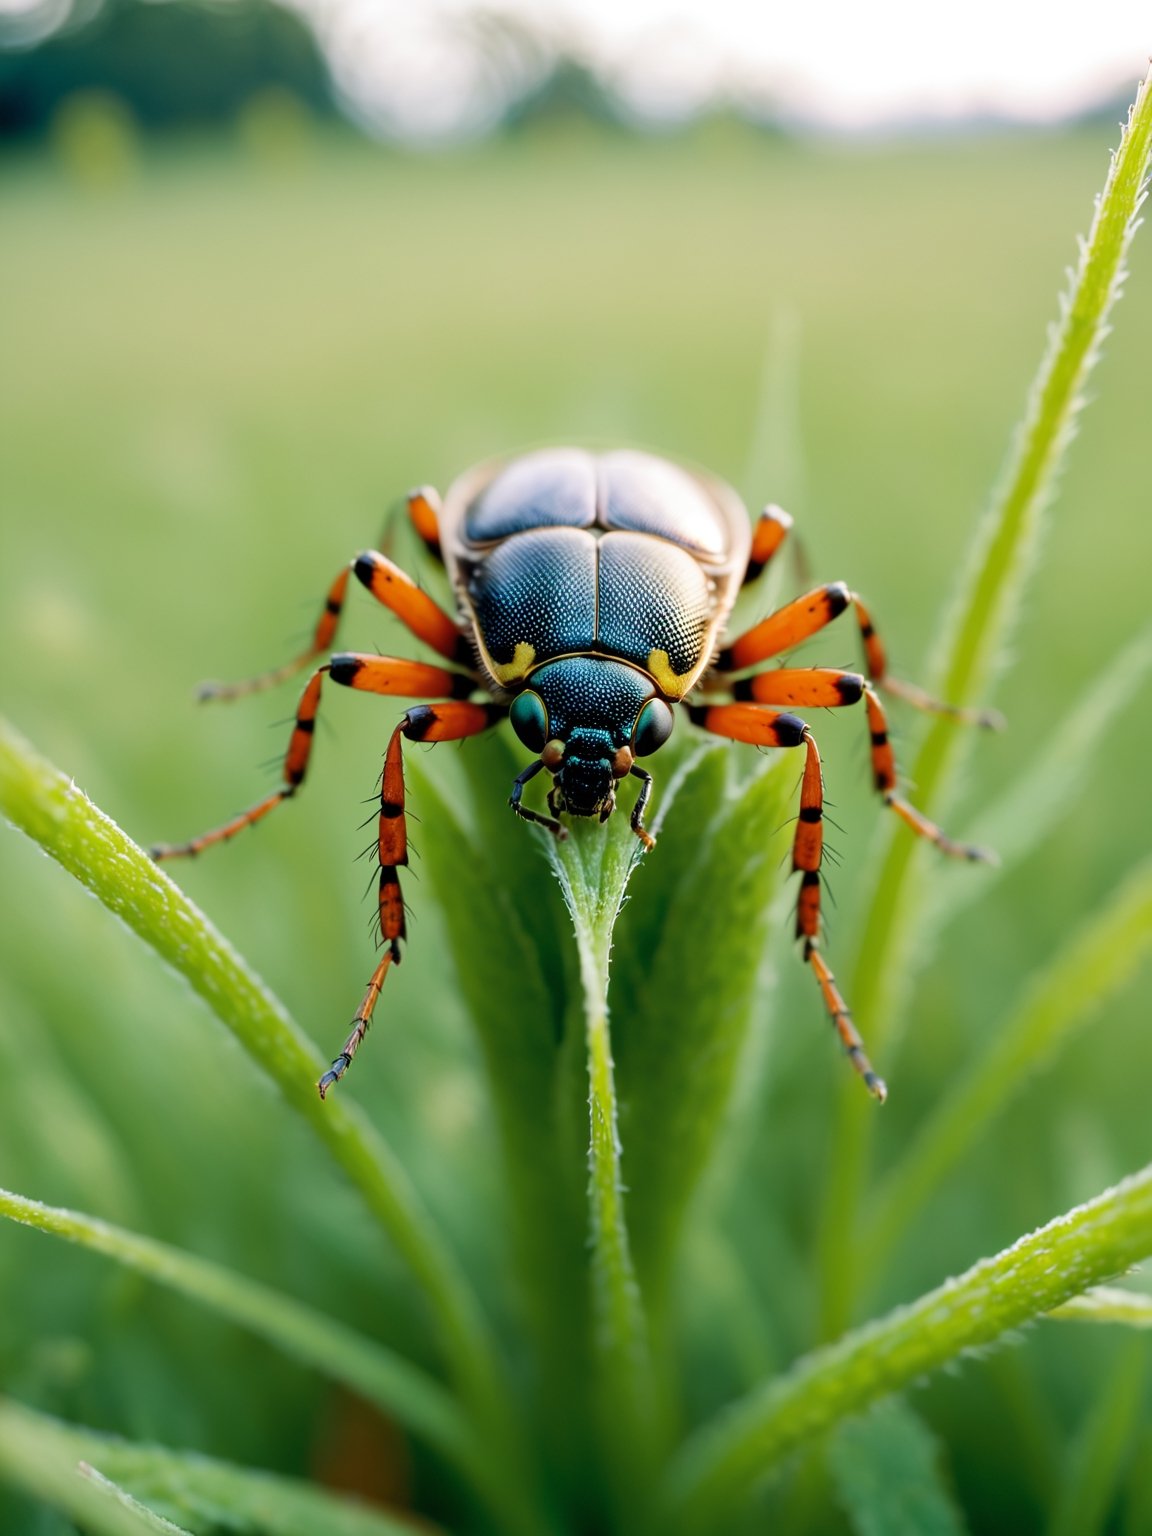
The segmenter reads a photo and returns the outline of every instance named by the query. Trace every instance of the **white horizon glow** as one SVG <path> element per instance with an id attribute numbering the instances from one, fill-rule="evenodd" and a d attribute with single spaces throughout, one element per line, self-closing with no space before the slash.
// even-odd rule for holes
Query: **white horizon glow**
<path id="1" fill-rule="evenodd" d="M 1152 0 L 977 0 L 934 6 L 921 0 L 716 0 L 670 0 L 283 0 L 306 15 L 321 40 L 340 91 L 367 126 L 418 139 L 452 138 L 483 130 L 498 116 L 508 94 L 541 74 L 548 61 L 503 39 L 486 49 L 477 42 L 491 18 L 523 23 L 536 37 L 560 39 L 570 54 L 591 64 L 640 118 L 676 120 L 718 101 L 832 130 L 867 129 L 992 117 L 1024 121 L 1055 120 L 1125 93 L 1144 72 L 1152 45 Z M 80 0 L 0 0 L 0 15 L 26 18 L 30 38 L 44 35 L 75 9 Z"/>
<path id="2" fill-rule="evenodd" d="M 720 99 L 835 130 L 995 116 L 1022 121 L 1053 120 L 1091 107 L 1114 92 L 1119 96 L 1143 74 L 1152 45 L 1152 11 L 1147 0 L 1098 0 L 1090 7 L 1067 0 L 968 0 L 964 6 L 927 6 L 920 0 L 811 0 L 755 4 L 749 0 L 501 0 L 299 0 L 323 36 L 340 85 L 369 121 L 421 138 L 480 130 L 496 112 L 489 61 L 472 44 L 477 17 L 497 15 L 522 21 L 541 34 L 563 37 L 576 54 L 596 66 L 640 117 L 675 119 Z"/>

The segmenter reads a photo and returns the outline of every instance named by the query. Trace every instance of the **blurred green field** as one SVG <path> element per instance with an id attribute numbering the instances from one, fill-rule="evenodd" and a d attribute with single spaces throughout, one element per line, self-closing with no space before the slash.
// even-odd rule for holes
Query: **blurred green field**
<path id="1" fill-rule="evenodd" d="M 247 675 L 288 655 L 343 560 L 377 538 L 396 496 L 414 482 L 445 483 L 476 459 L 547 441 L 633 442 L 709 466 L 758 503 L 777 499 L 797 514 L 814 576 L 845 579 L 869 598 L 900 672 L 918 679 L 972 528 L 1000 466 L 1117 130 L 1100 127 L 907 144 L 786 143 L 723 127 L 647 142 L 577 133 L 417 157 L 321 138 L 293 163 L 267 165 L 224 142 L 154 154 L 113 185 L 84 185 L 47 158 L 0 162 L 0 708 L 141 843 L 196 833 L 259 796 L 284 739 L 293 690 L 228 708 L 195 708 L 196 681 Z M 415 1320 L 375 1289 L 396 1264 L 329 1170 L 201 1007 L 29 844 L 0 840 L 0 1184 L 170 1238 L 358 1319 L 411 1349 Z M 0 1386 L 73 1418 L 290 1472 L 316 1466 L 331 1415 L 327 1389 L 248 1338 L 84 1255 L 0 1229 Z M 999 704 L 1011 728 L 978 744 L 955 830 L 1030 760 L 1070 701 L 1149 620 L 1148 358 L 1152 343 L 1152 255 L 1145 235 L 1062 487 Z M 330 1054 L 372 966 L 362 822 L 394 711 L 385 701 L 334 697 L 306 794 L 261 829 L 176 875 Z M 906 1050 L 882 1067 L 893 1093 L 878 1133 L 881 1165 L 892 1162 L 953 1068 L 989 1039 L 1023 984 L 1147 848 L 1148 689 L 1100 742 L 1091 791 L 1048 844 L 965 915 L 923 973 Z M 919 1222 L 875 1305 L 908 1298 L 1148 1160 L 1152 1031 L 1136 984 L 984 1136 L 978 1155 Z M 395 1143 L 498 1317 L 512 1308 L 498 1228 L 500 1169 L 483 1084 L 436 914 L 415 881 L 411 947 L 348 1086 Z M 750 1282 L 759 1331 L 716 1347 L 695 1327 L 700 1402 L 729 1392 L 812 1342 L 815 1213 L 826 1173 L 828 1114 L 843 1072 L 809 979 L 791 957 L 781 921 L 771 1029 L 758 1040 L 762 1077 L 744 1092 L 740 1197 L 764 1222 Z M 987 1365 L 935 1382 L 920 1402 L 942 1435 L 975 1532 L 1044 1529 L 1090 1404 L 1138 1340 L 1049 1328 Z M 868 795 L 862 722 L 850 714 L 818 721 L 842 852 L 829 952 L 851 950 L 878 812 Z M 359 649 L 405 645 L 358 592 L 343 637 Z M 1106 1528 L 1140 1536 L 1149 1488 L 1135 1474 Z M 834 665 L 855 662 L 847 629 L 805 653 Z M 708 1287 L 707 1254 L 685 1259 L 685 1279 Z M 451 748 L 424 762 L 449 782 Z M 911 746 L 920 726 L 902 715 L 897 741 Z M 26 1513 L 21 1531 L 67 1529 Z M 812 1528 L 844 1529 L 829 1505 Z M 1147 1404 L 1137 1443 L 1152 1457 Z"/>

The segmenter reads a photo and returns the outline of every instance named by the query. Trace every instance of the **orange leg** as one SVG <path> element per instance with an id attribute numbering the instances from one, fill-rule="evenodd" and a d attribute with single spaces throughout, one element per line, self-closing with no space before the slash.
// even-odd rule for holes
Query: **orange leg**
<path id="1" fill-rule="evenodd" d="M 972 710 L 938 701 L 917 687 L 888 675 L 886 651 L 863 601 L 843 583 L 839 582 L 818 587 L 769 615 L 721 650 L 715 663 L 722 674 L 743 671 L 794 648 L 820 631 L 852 606 L 863 643 L 869 680 L 921 710 L 948 715 L 961 722 L 997 729 L 1004 723 L 996 712 Z"/>
<path id="2" fill-rule="evenodd" d="M 418 637 L 449 661 L 471 668 L 474 662 L 472 652 L 454 620 L 386 556 L 375 552 L 364 552 L 338 574 L 327 592 L 325 604 L 308 647 L 288 663 L 248 680 L 228 684 L 212 682 L 202 684 L 197 693 L 201 701 L 231 699 L 278 685 L 300 671 L 331 649 L 336 637 L 346 597 L 349 577 L 353 571 L 370 592 Z M 433 488 L 427 487 L 409 494 L 408 510 L 416 531 L 433 554 L 440 558 L 438 498 Z"/>
<path id="3" fill-rule="evenodd" d="M 483 732 L 506 717 L 507 710 L 498 704 L 458 701 L 420 705 L 408 711 L 393 732 L 387 748 L 381 784 L 378 841 L 379 879 L 378 904 L 380 936 L 386 951 L 373 974 L 342 1049 L 317 1084 L 321 1098 L 344 1075 L 371 1024 L 373 1014 L 388 968 L 401 960 L 401 943 L 406 937 L 405 915 L 398 870 L 408 863 L 402 747 L 403 740 L 430 742 L 463 739 Z M 355 681 L 352 686 L 368 686 Z"/>
<path id="4" fill-rule="evenodd" d="M 803 941 L 803 955 L 815 975 L 823 1000 L 845 1051 L 870 1092 L 882 1102 L 887 1090 L 871 1065 L 848 1008 L 821 953 L 820 869 L 823 856 L 823 780 L 818 748 L 807 724 L 796 716 L 772 711 L 754 703 L 691 707 L 689 713 L 693 721 L 712 733 L 763 746 L 805 747 L 806 757 L 801 789 L 801 804 L 793 841 L 792 869 L 801 873 L 801 886 L 797 905 L 796 936 Z"/>
<path id="5" fill-rule="evenodd" d="M 182 844 L 153 846 L 150 853 L 157 861 L 180 856 L 193 856 L 215 843 L 228 840 L 245 828 L 255 824 L 284 801 L 291 798 L 303 782 L 308 769 L 324 675 L 330 673 L 333 682 L 376 693 L 402 696 L 453 695 L 473 689 L 470 680 L 443 668 L 387 657 L 349 653 L 333 656 L 331 663 L 318 669 L 309 680 L 300 699 L 284 763 L 282 787 L 224 825 Z"/>
<path id="6" fill-rule="evenodd" d="M 742 584 L 747 585 L 757 579 L 771 561 L 788 535 L 793 525 L 792 517 L 776 505 L 770 504 L 762 512 L 754 530 L 751 549 Z"/>
<path id="7" fill-rule="evenodd" d="M 407 504 L 410 520 L 416 532 L 432 556 L 442 563 L 443 558 L 439 526 L 440 496 L 432 486 L 423 486 L 414 489 L 408 493 Z"/>
<path id="8" fill-rule="evenodd" d="M 871 762 L 875 787 L 887 805 L 919 835 L 928 838 L 945 854 L 975 861 L 994 862 L 994 856 L 981 848 L 955 842 L 909 803 L 898 791 L 897 769 L 883 706 L 875 691 L 860 674 L 828 668 L 791 669 L 783 667 L 734 682 L 732 692 L 737 700 L 799 708 L 847 706 L 865 700 L 870 739 Z M 737 704 L 729 708 L 755 707 Z"/>

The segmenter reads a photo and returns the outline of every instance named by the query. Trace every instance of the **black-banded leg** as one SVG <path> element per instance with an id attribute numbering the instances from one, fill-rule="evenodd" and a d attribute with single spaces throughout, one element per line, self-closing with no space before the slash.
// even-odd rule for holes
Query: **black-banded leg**
<path id="1" fill-rule="evenodd" d="M 837 582 L 818 587 L 773 612 L 720 650 L 716 665 L 720 674 L 744 671 L 792 649 L 819 632 L 851 607 L 859 628 L 870 682 L 922 710 L 949 716 L 959 722 L 989 728 L 1000 728 L 1004 722 L 997 712 L 968 709 L 938 701 L 919 688 L 889 675 L 885 649 L 864 602 L 842 582 Z"/>
<path id="2" fill-rule="evenodd" d="M 407 935 L 399 871 L 408 861 L 402 745 L 405 740 L 432 743 L 476 736 L 507 717 L 505 706 L 456 699 L 449 702 L 419 705 L 407 711 L 390 736 L 382 775 L 378 832 L 378 909 L 380 937 L 385 953 L 374 971 L 343 1048 L 317 1084 L 322 1099 L 347 1070 L 369 1028 L 388 968 L 401 960 L 401 944 Z M 349 683 L 355 687 L 367 687 L 362 668 Z M 355 658 L 366 663 L 373 658 Z"/>
<path id="3" fill-rule="evenodd" d="M 792 529 L 793 521 L 790 515 L 778 506 L 770 503 L 762 512 L 753 531 L 752 543 L 748 561 L 741 585 L 747 585 L 757 580 L 772 560 Z"/>
<path id="4" fill-rule="evenodd" d="M 813 970 L 826 1007 L 847 1055 L 872 1095 L 883 1102 L 887 1088 L 872 1067 L 847 1006 L 821 953 L 821 867 L 823 856 L 823 784 L 821 762 L 815 739 L 806 723 L 796 715 L 772 710 L 759 703 L 739 703 L 690 707 L 689 713 L 694 722 L 712 733 L 756 745 L 788 748 L 805 747 L 806 756 L 801 788 L 801 805 L 793 840 L 792 868 L 802 876 L 796 915 L 796 937 L 803 942 L 803 957 Z"/>
<path id="5" fill-rule="evenodd" d="M 907 800 L 899 791 L 895 757 L 890 743 L 886 716 L 882 703 L 872 687 L 866 685 L 864 692 L 870 738 L 871 761 L 875 787 L 885 803 L 919 836 L 926 838 L 945 854 L 970 861 L 994 864 L 998 862 L 995 852 L 977 846 L 956 842 Z"/>
<path id="6" fill-rule="evenodd" d="M 380 694 L 414 697 L 436 696 L 459 697 L 474 690 L 474 683 L 468 678 L 440 667 L 389 657 L 348 653 L 335 655 L 330 663 L 317 669 L 309 680 L 300 699 L 282 769 L 283 786 L 225 824 L 182 844 L 162 844 L 151 847 L 151 856 L 158 861 L 180 856 L 193 856 L 215 843 L 226 841 L 263 818 L 283 802 L 293 797 L 304 781 L 310 761 L 323 680 L 326 675 L 343 685 Z"/>
<path id="7" fill-rule="evenodd" d="M 934 843 L 945 854 L 974 861 L 995 862 L 989 851 L 953 841 L 900 794 L 895 756 L 889 738 L 886 714 L 878 695 L 861 674 L 830 668 L 779 668 L 738 680 L 732 686 L 734 699 L 794 708 L 839 707 L 865 702 L 874 786 L 884 801 L 913 831 Z"/>
<path id="8" fill-rule="evenodd" d="M 328 590 L 323 609 L 308 647 L 289 662 L 253 678 L 235 683 L 204 682 L 197 694 L 201 701 L 231 699 L 276 686 L 299 672 L 331 649 L 334 644 L 346 599 L 349 576 L 354 573 L 361 583 L 416 636 L 447 660 L 471 668 L 474 663 L 473 653 L 454 619 L 388 557 L 376 551 L 364 551 L 338 574 Z M 439 538 L 433 503 L 422 502 L 428 516 L 412 519 L 423 540 L 439 553 Z"/>

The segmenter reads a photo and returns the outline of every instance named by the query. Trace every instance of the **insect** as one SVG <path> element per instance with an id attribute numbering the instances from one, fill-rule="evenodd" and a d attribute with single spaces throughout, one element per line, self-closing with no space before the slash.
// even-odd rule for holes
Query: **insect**
<path id="1" fill-rule="evenodd" d="M 242 684 L 204 685 L 202 698 L 234 697 L 279 683 L 326 655 L 303 688 L 285 758 L 282 787 L 227 823 L 184 844 L 154 847 L 155 859 L 196 854 L 254 824 L 297 793 L 306 776 L 324 681 L 371 693 L 429 700 L 408 708 L 390 735 L 380 783 L 378 909 L 383 950 L 341 1052 L 317 1083 L 321 1097 L 345 1074 L 369 1027 L 389 966 L 399 962 L 406 933 L 399 872 L 407 862 L 403 743 L 461 740 L 508 721 L 533 758 L 512 784 L 509 804 L 517 816 L 563 838 L 562 815 L 609 818 L 624 780 L 639 781 L 629 823 L 646 850 L 654 844 L 643 822 L 653 782 L 643 763 L 668 741 L 680 706 L 694 727 L 735 741 L 805 753 L 791 867 L 801 875 L 795 932 L 843 1046 L 870 1092 L 882 1101 L 887 1091 L 871 1064 L 821 947 L 821 874 L 824 810 L 821 759 L 811 727 L 793 710 L 864 704 L 875 790 L 910 829 L 952 856 L 982 860 L 984 851 L 952 841 L 901 794 L 881 691 L 900 696 L 915 706 L 988 726 L 993 717 L 947 706 L 889 675 L 884 648 L 861 597 L 841 581 L 818 586 L 731 638 L 725 632 L 738 592 L 763 573 L 787 537 L 792 519 L 770 504 L 754 525 L 737 493 L 718 479 L 642 452 L 556 448 L 480 465 L 456 480 L 442 502 L 430 487 L 409 493 L 409 518 L 428 551 L 448 568 L 458 610 L 449 614 L 382 552 L 362 551 L 332 582 L 309 648 L 286 665 Z M 374 654 L 332 651 L 352 574 L 441 660 L 436 665 Z M 762 665 L 792 650 L 848 611 L 858 625 L 867 671 Z M 547 815 L 523 802 L 525 789 L 542 771 L 551 776 Z"/>

